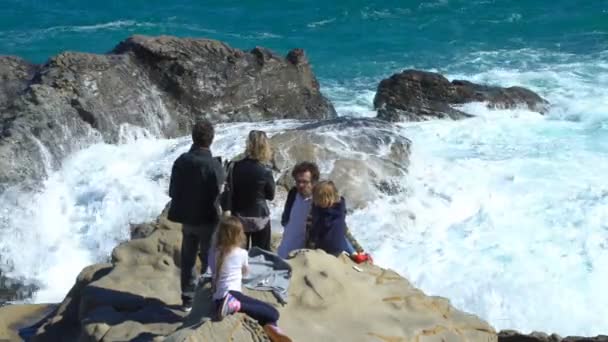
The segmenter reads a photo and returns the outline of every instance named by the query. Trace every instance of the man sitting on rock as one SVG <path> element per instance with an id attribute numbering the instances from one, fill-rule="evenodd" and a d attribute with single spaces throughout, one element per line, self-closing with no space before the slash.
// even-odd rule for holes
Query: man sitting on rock
<path id="1" fill-rule="evenodd" d="M 210 148 L 214 138 L 214 127 L 207 119 L 195 123 L 192 132 L 193 143 L 189 151 L 183 154 L 174 162 L 171 176 L 169 194 L 172 199 L 168 215 L 169 220 L 183 224 L 182 232 L 183 236 L 181 251 L 181 283 L 182 299 L 185 310 L 189 310 L 192 305 L 197 277 L 195 266 L 197 251 L 202 265 L 202 270 L 207 270 L 207 258 L 212 236 L 220 218 L 218 199 L 225 175 L 221 162 L 212 156 Z"/>
<path id="2" fill-rule="evenodd" d="M 292 176 L 296 184 L 289 192 L 287 198 L 281 220 L 284 230 L 281 243 L 278 248 L 278 255 L 283 258 L 287 258 L 290 252 L 298 249 L 314 247 L 309 244 L 309 234 L 312 224 L 312 218 L 311 214 L 313 189 L 320 177 L 320 172 L 318 167 L 315 163 L 306 161 L 300 163 L 295 166 L 292 172 Z M 357 262 L 367 261 L 369 257 L 347 228 L 345 238 L 350 249 L 352 250 L 351 257 Z"/>
<path id="3" fill-rule="evenodd" d="M 305 248 L 307 228 L 310 224 L 309 217 L 312 201 L 312 190 L 315 183 L 319 180 L 320 174 L 319 170 L 316 164 L 311 162 L 301 162 L 295 166 L 292 172 L 292 176 L 295 180 L 296 186 L 289 191 L 281 219 L 281 223 L 284 228 L 281 242 L 278 248 L 278 255 L 285 259 L 291 251 L 299 249 Z"/>

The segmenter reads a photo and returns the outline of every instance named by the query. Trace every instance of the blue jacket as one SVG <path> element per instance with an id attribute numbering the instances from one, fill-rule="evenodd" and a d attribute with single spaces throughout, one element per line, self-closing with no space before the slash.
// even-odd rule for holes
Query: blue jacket
<path id="1" fill-rule="evenodd" d="M 329 208 L 323 208 L 313 205 L 312 212 L 312 225 L 310 233 L 310 241 L 315 248 L 322 249 L 329 254 L 338 255 L 347 249 L 346 242 L 346 207 L 344 198 L 341 198 L 340 202 Z"/>

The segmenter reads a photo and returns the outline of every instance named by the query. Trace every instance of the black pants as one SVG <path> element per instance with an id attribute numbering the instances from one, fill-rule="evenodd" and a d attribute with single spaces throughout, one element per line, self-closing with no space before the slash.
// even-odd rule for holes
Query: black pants
<path id="1" fill-rule="evenodd" d="M 256 246 L 262 249 L 269 251 L 271 250 L 271 227 L 269 222 L 264 229 L 256 232 L 249 233 L 245 233 L 247 239 L 246 242 L 246 249 L 250 249 L 252 247 Z"/>
<path id="2" fill-rule="evenodd" d="M 229 291 L 230 294 L 240 301 L 241 305 L 241 309 L 238 311 L 245 314 L 258 321 L 259 324 L 263 326 L 269 324 L 276 325 L 279 318 L 279 312 L 274 307 L 269 304 L 251 297 L 247 296 L 242 293 L 238 291 Z M 217 302 L 219 306 L 222 302 L 221 300 Z"/>
<path id="3" fill-rule="evenodd" d="M 194 226 L 186 225 L 183 226 L 183 236 L 181 250 L 181 282 L 182 300 L 185 304 L 191 302 L 194 297 L 195 288 L 198 274 L 195 265 L 197 253 L 202 266 L 202 272 L 205 272 L 208 264 L 208 253 L 211 243 L 212 236 L 215 229 L 215 224 L 211 225 Z"/>

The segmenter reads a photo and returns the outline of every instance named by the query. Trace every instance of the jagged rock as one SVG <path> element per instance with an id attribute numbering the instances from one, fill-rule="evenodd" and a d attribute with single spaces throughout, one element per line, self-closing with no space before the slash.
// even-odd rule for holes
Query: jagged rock
<path id="1" fill-rule="evenodd" d="M 335 109 L 319 92 L 319 86 L 302 49 L 290 51 L 285 59 L 268 50 L 257 46 L 248 53 L 230 47 L 224 43 L 211 40 L 180 39 L 165 36 L 154 38 L 135 36 L 117 45 L 113 53 L 133 55 L 137 61 L 148 73 L 161 90 L 171 95 L 175 106 L 193 114 L 210 115 L 216 120 L 227 121 L 253 121 L 277 118 L 319 119 L 335 117 Z"/>
<path id="2" fill-rule="evenodd" d="M 468 81 L 458 80 L 450 81 L 442 75 L 436 73 L 416 70 L 406 70 L 381 81 L 374 99 L 374 107 L 378 112 L 378 118 L 390 121 L 418 121 L 433 118 L 445 118 L 460 119 L 472 116 L 456 109 L 451 106 L 473 102 L 487 102 L 488 108 L 514 108 L 520 106 L 525 107 L 532 111 L 543 113 L 547 110 L 548 102 L 532 91 L 522 87 L 512 87 L 506 88 L 476 84 Z"/>
<path id="3" fill-rule="evenodd" d="M 183 313 L 179 308 L 181 302 L 180 279 L 179 275 L 181 238 L 181 226 L 166 220 L 166 209 L 156 222 L 149 224 L 155 227 L 152 233 L 146 236 L 120 244 L 112 251 L 112 264 L 97 264 L 84 269 L 79 276 L 75 285 L 52 317 L 40 327 L 33 341 L 122 341 L 138 338 L 150 340 L 155 336 L 164 336 L 174 331 L 181 325 Z"/>
<path id="4" fill-rule="evenodd" d="M 130 237 L 132 240 L 135 239 L 143 238 L 147 237 L 153 233 L 156 229 L 156 225 L 148 223 L 142 223 L 138 224 L 132 224 L 130 227 Z"/>
<path id="5" fill-rule="evenodd" d="M 464 313 L 452 307 L 447 299 L 436 297 L 430 297 L 412 286 L 408 281 L 392 271 L 369 265 L 360 265 L 361 273 L 354 269 L 351 261 L 347 257 L 336 258 L 318 250 L 298 253 L 289 261 L 293 269 L 287 306 L 280 306 L 272 295 L 263 292 L 245 291 L 250 295 L 275 305 L 282 314 L 278 324 L 295 341 L 497 341 L 493 328 L 475 316 Z M 210 290 L 207 286 L 198 289 L 192 313 L 184 320 L 184 326 L 165 340 L 171 342 L 228 340 L 241 342 L 252 341 L 265 341 L 265 334 L 247 316 L 240 314 L 230 317 L 221 322 L 214 322 L 209 319 L 213 313 L 209 298 Z"/>
<path id="6" fill-rule="evenodd" d="M 280 172 L 278 184 L 288 189 L 295 185 L 291 175 L 291 170 L 296 163 L 303 161 L 313 161 L 319 164 L 323 178 L 333 180 L 340 191 L 347 199 L 347 207 L 352 208 L 362 208 L 379 196 L 377 190 L 391 195 L 401 191 L 399 180 L 406 174 L 409 163 L 410 141 L 396 133 L 391 125 L 384 121 L 375 119 L 338 118 L 304 125 L 273 136 L 270 143 L 276 148 L 274 165 Z"/>
<path id="7" fill-rule="evenodd" d="M 110 143 L 122 142 L 133 127 L 144 129 L 145 134 L 160 137 L 172 137 L 188 134 L 194 118 L 204 116 L 216 121 L 255 121 L 280 118 L 317 119 L 336 117 L 332 104 L 319 92 L 319 85 L 302 50 L 293 50 L 286 59 L 266 49 L 256 48 L 249 52 L 238 50 L 218 41 L 164 36 L 157 37 L 133 36 L 119 44 L 111 53 L 103 55 L 71 52 L 64 52 L 52 58 L 43 66 L 33 66 L 20 59 L 9 57 L 0 57 L 0 170 L 0 191 L 12 184 L 43 177 L 50 171 L 58 167 L 65 156 L 94 142 L 104 141 Z"/>
<path id="8" fill-rule="evenodd" d="M 111 264 L 100 264 L 85 268 L 79 276 L 76 284 L 59 308 L 40 327 L 32 341 L 123 341 L 130 340 L 153 341 L 269 341 L 263 330 L 254 320 L 242 314 L 231 316 L 221 322 L 210 322 L 213 307 L 209 283 L 198 288 L 193 309 L 188 316 L 176 307 L 179 300 L 179 251 L 181 236 L 179 225 L 171 224 L 162 215 L 153 225 L 157 228 L 149 236 L 123 243 L 115 248 Z M 246 293 L 277 306 L 281 313 L 280 326 L 296 341 L 314 340 L 319 341 L 341 340 L 358 341 L 384 340 L 389 341 L 407 340 L 496 342 L 496 335 L 492 327 L 478 318 L 453 308 L 447 299 L 427 296 L 393 271 L 370 265 L 359 265 L 361 272 L 355 270 L 351 261 L 346 257 L 336 258 L 321 251 L 302 251 L 288 261 L 293 269 L 287 306 L 280 306 L 269 292 L 250 291 L 245 289 Z"/>

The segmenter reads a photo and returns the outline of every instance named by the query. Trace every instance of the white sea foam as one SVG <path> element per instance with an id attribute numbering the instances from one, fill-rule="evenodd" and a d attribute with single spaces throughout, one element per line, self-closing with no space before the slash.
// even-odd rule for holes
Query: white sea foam
<path id="1" fill-rule="evenodd" d="M 166 194 L 171 166 L 177 156 L 189 149 L 190 141 L 188 137 L 174 140 L 152 139 L 148 131 L 135 127 L 125 126 L 121 129 L 123 145 L 96 144 L 72 155 L 65 160 L 61 169 L 52 173 L 41 189 L 35 192 L 21 192 L 15 188 L 0 195 L 0 265 L 3 275 L 42 287 L 32 300 L 36 302 L 57 302 L 62 300 L 82 268 L 90 264 L 106 260 L 115 244 L 129 237 L 129 224 L 146 221 L 155 218 L 169 199 Z M 277 123 L 219 125 L 214 150 L 223 157 L 231 157 L 244 150 L 246 132 L 254 128 L 263 128 L 271 133 L 293 126 L 295 122 L 285 121 Z"/>
<path id="2" fill-rule="evenodd" d="M 562 64 L 545 64 L 544 57 L 528 50 L 520 52 L 543 66 L 527 70 L 493 68 L 467 73 L 452 73 L 447 76 L 504 86 L 524 85 L 537 91 L 553 103 L 550 112 L 545 116 L 523 110 L 489 110 L 481 103 L 466 104 L 462 109 L 478 117 L 467 121 L 435 121 L 397 125 L 402 133 L 413 140 L 410 174 L 405 181 L 410 191 L 399 198 L 378 201 L 349 218 L 353 230 L 375 254 L 379 264 L 394 268 L 429 293 L 448 297 L 459 308 L 478 314 L 499 329 L 514 328 L 529 332 L 535 329 L 563 334 L 596 335 L 608 330 L 608 316 L 604 315 L 608 300 L 604 287 L 608 265 L 608 186 L 605 177 L 608 167 L 608 97 L 603 90 L 608 86 L 606 63 L 602 59 L 576 63 L 572 61 L 575 56 L 560 54 L 551 58 L 563 58 Z M 478 54 L 480 64 L 497 65 L 497 53 Z M 415 214 L 415 219 L 404 223 L 400 218 L 406 209 Z M 518 53 L 503 58 L 518 60 Z"/>
<path id="3" fill-rule="evenodd" d="M 329 18 L 331 19 L 326 19 L 314 22 L 309 23 L 308 22 L 307 27 L 312 28 L 321 27 L 319 26 L 324 26 L 333 22 L 337 19 L 335 18 Z"/>
<path id="4" fill-rule="evenodd" d="M 402 198 L 379 202 L 350 218 L 353 229 L 377 254 L 378 263 L 394 268 L 429 293 L 449 297 L 457 307 L 480 315 L 498 328 L 556 331 L 563 334 L 599 334 L 607 328 L 608 320 L 602 313 L 608 301 L 602 280 L 608 270 L 608 241 L 606 237 L 608 213 L 608 188 L 603 175 L 608 171 L 607 154 L 586 149 L 587 132 L 576 123 L 544 120 L 534 113 L 520 113 L 517 118 L 495 112 L 466 122 L 435 122 L 401 125 L 402 132 L 414 141 L 410 173 L 407 182 L 410 192 Z M 399 218 L 405 209 L 415 214 L 415 221 L 404 224 Z"/>
<path id="5" fill-rule="evenodd" d="M 48 28 L 41 30 L 46 33 L 71 32 L 87 32 L 103 30 L 118 30 L 128 28 L 152 27 L 156 25 L 156 24 L 148 22 L 140 22 L 133 20 L 118 20 L 109 22 L 89 25 L 63 26 L 56 26 Z"/>

